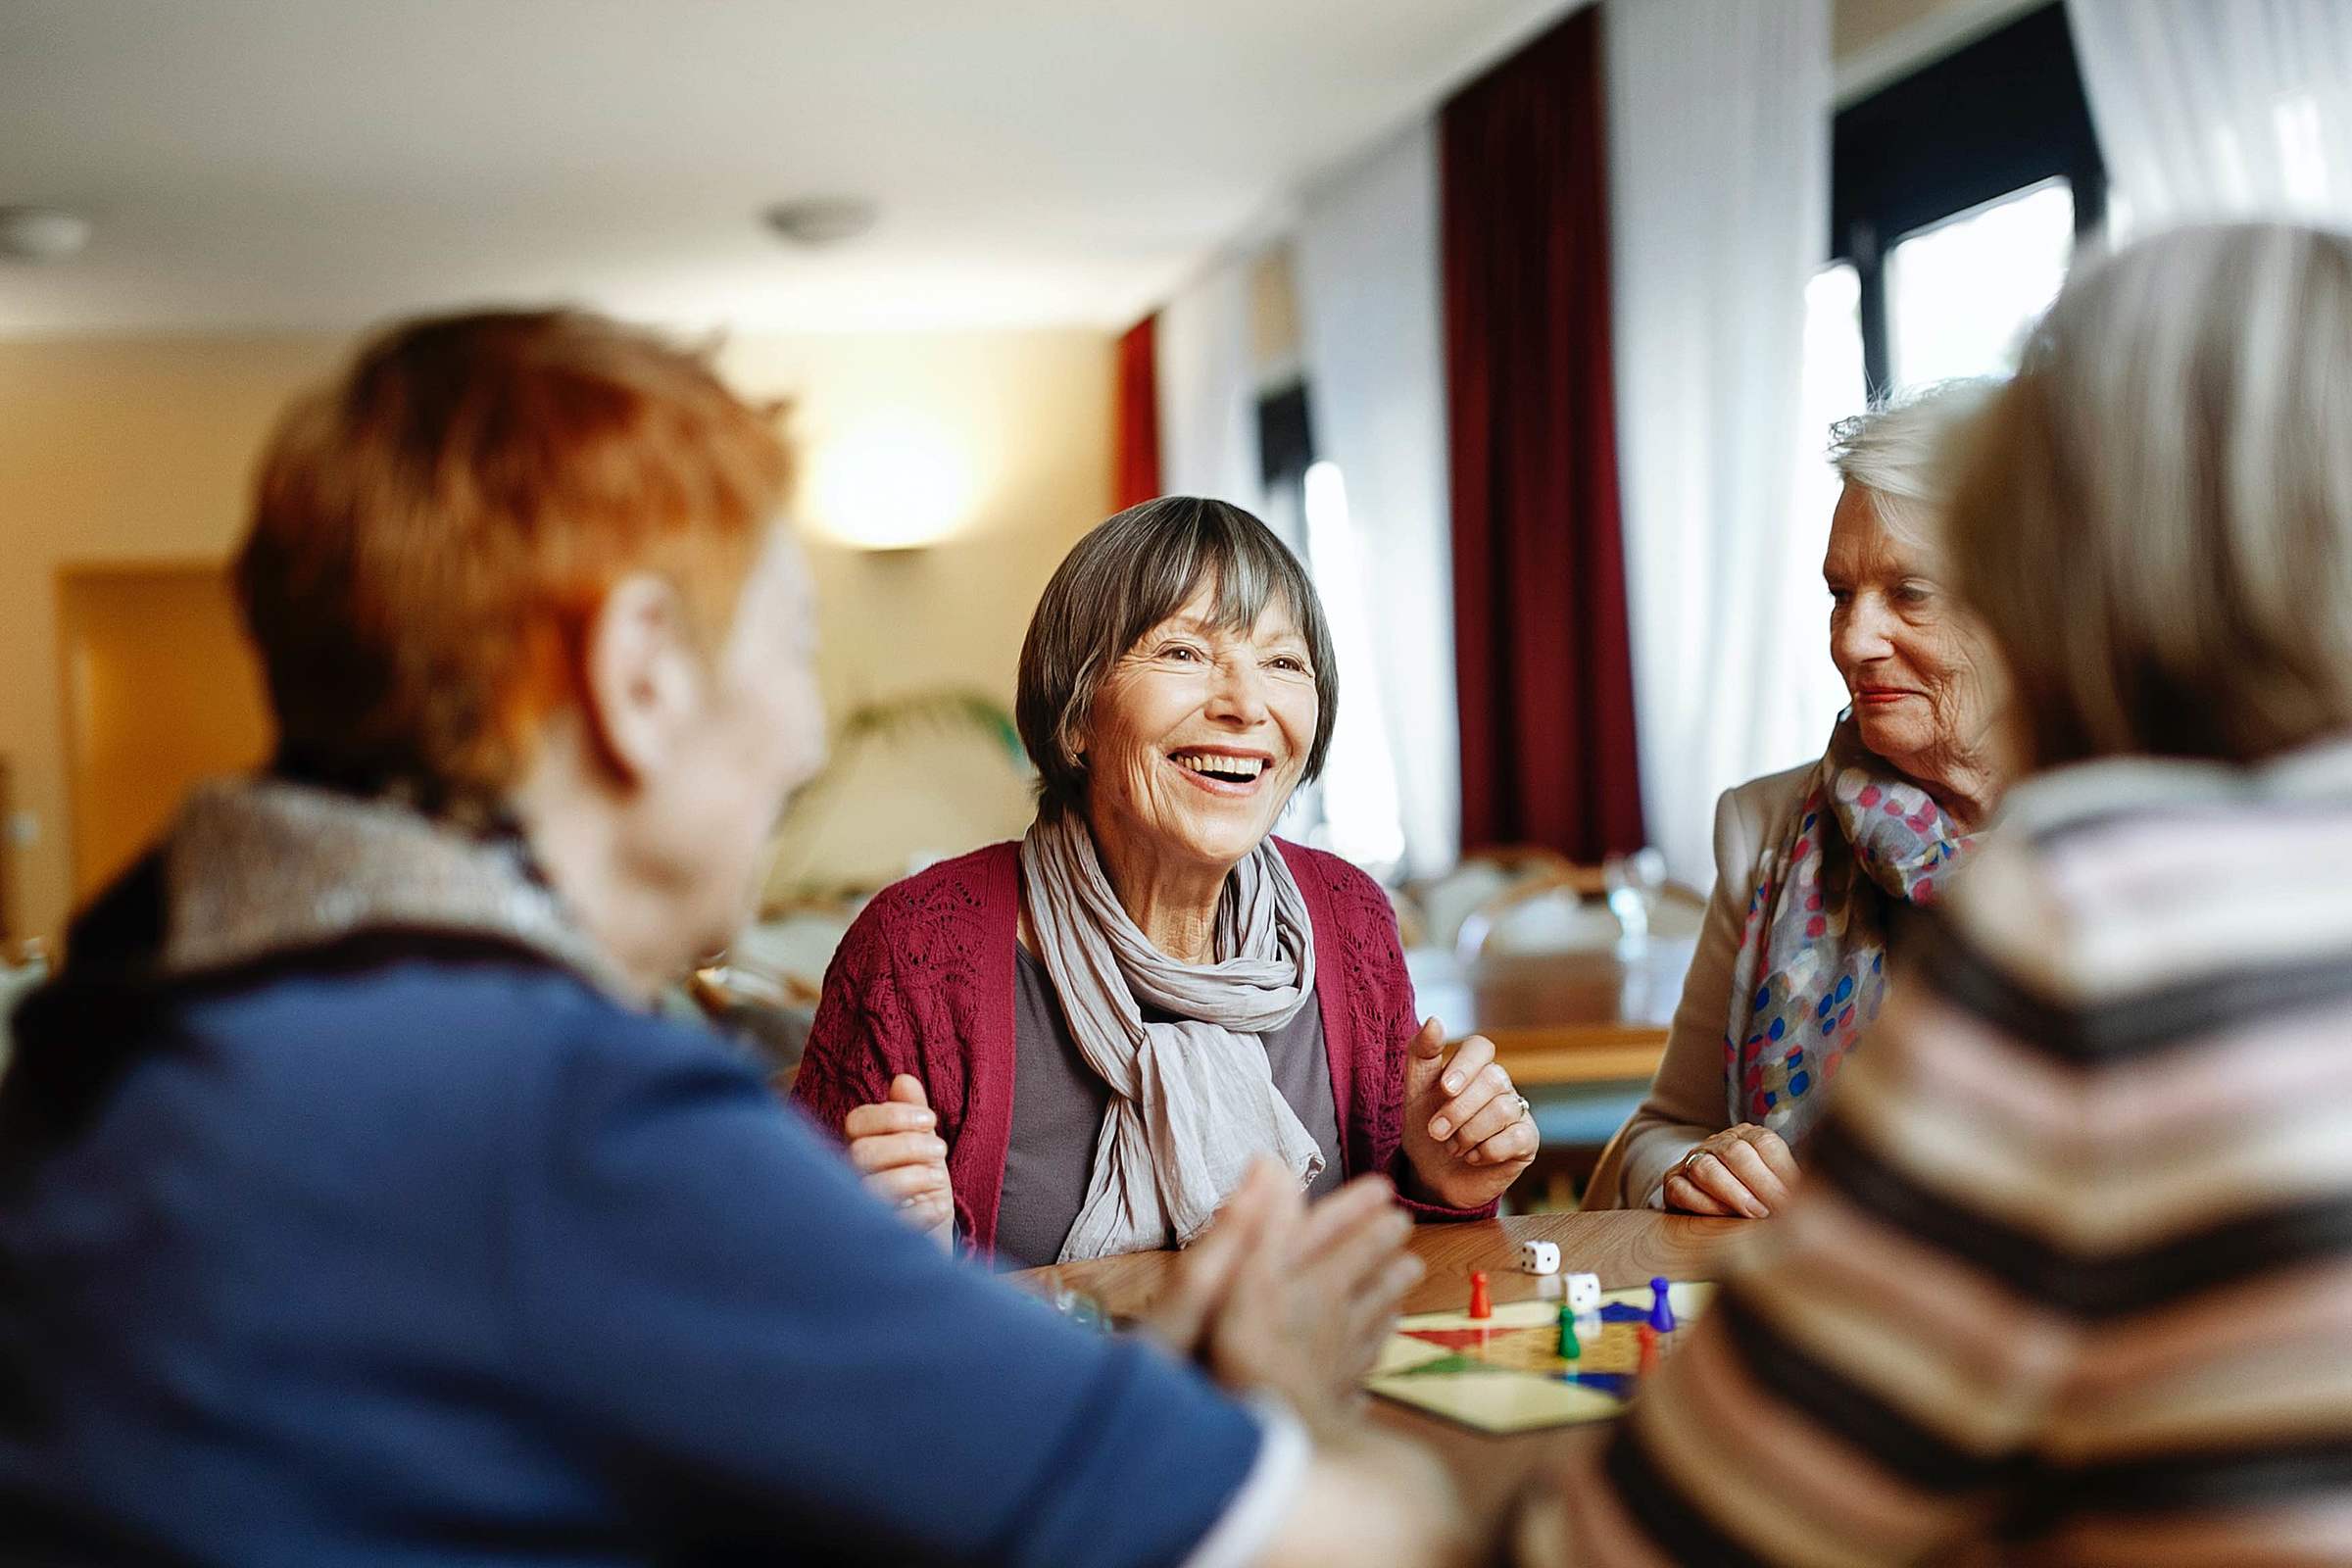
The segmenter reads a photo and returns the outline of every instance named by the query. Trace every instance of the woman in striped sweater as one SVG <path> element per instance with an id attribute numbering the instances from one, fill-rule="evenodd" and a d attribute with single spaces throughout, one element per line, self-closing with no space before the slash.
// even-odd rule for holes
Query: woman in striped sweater
<path id="1" fill-rule="evenodd" d="M 2024 368 L 1970 439 L 1950 527 L 1962 583 L 2012 668 L 2015 737 L 2029 779 L 2012 793 L 2001 829 L 1916 952 L 1813 1148 L 1804 1186 L 1788 1213 L 1753 1235 L 1718 1304 L 1611 1435 L 1520 1521 L 1529 1562 L 1855 1565 L 1986 1559 L 2107 1565 L 2352 1563 L 2352 239 L 2291 226 L 2180 229 L 2129 251 L 2073 283 L 2041 325 Z"/>

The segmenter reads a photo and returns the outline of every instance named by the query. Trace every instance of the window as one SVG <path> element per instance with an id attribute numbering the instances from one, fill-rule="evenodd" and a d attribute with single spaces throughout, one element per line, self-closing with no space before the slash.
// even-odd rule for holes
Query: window
<path id="1" fill-rule="evenodd" d="M 1788 550 L 1773 587 L 1774 603 L 1814 608 L 1824 603 L 1820 572 L 1841 481 L 1827 459 L 1830 431 L 1835 422 L 1862 412 L 1868 405 L 1864 378 L 1857 270 L 1849 263 L 1832 263 L 1815 275 L 1806 289 L 1802 371 Z M 1825 658 L 1803 663 L 1805 690 L 1790 697 L 1800 716 L 1790 727 L 1816 744 L 1848 698 L 1833 663 Z"/>
<path id="2" fill-rule="evenodd" d="M 2049 4 L 1838 114 L 1834 135 L 1832 255 L 1853 270 L 1863 368 L 1871 397 L 1956 376 L 2002 373 L 2013 368 L 2024 331 L 2055 295 L 2079 240 L 2098 232 L 2105 220 L 2106 180 L 2062 7 Z"/>
<path id="3" fill-rule="evenodd" d="M 1262 397 L 1257 411 L 1267 522 L 1298 556 L 1315 581 L 1345 681 L 1323 777 L 1300 790 L 1293 803 L 1291 832 L 1380 876 L 1400 864 L 1404 848 L 1395 762 L 1373 640 L 1375 636 L 1356 529 L 1348 514 L 1345 478 L 1336 464 L 1314 458 L 1305 387 L 1296 384 Z"/>
<path id="4" fill-rule="evenodd" d="M 1817 452 L 1831 423 L 1862 410 L 1866 401 L 1859 304 L 1860 290 L 1857 270 L 1849 263 L 1834 263 L 1817 273 L 1806 289 L 1801 402 L 1803 425 Z M 1835 501 L 1834 483 L 1827 498 Z"/>
<path id="5" fill-rule="evenodd" d="M 1373 648 L 1373 631 L 1356 531 L 1349 516 L 1344 477 L 1335 463 L 1318 460 L 1303 475 L 1303 505 L 1308 562 L 1322 599 L 1338 661 L 1347 675 L 1321 788 L 1321 846 L 1359 865 L 1384 872 L 1401 862 L 1404 848 L 1394 760 L 1384 717 L 1386 708 Z"/>
<path id="6" fill-rule="evenodd" d="M 2013 370 L 2025 332 L 2057 294 L 2081 237 L 2097 231 L 2105 216 L 2105 179 L 2062 10 L 2054 4 L 2033 13 L 1839 113 L 1834 138 L 1832 261 L 1807 287 L 1792 544 L 1778 591 L 1784 604 L 1820 603 L 1819 569 L 1840 482 L 1824 458 L 1831 425 L 1900 389 Z M 1818 664 L 1819 686 L 1804 695 L 1809 710 L 1833 714 L 1845 702 L 1842 686 L 1826 661 Z"/>
<path id="7" fill-rule="evenodd" d="M 2056 176 L 1902 237 L 1888 250 L 1886 266 L 1886 319 L 1891 380 L 1895 386 L 1914 387 L 1957 377 L 2006 374 L 2015 368 L 2026 332 L 2056 296 L 2066 274 L 2075 243 L 2073 191 L 2068 180 Z"/>

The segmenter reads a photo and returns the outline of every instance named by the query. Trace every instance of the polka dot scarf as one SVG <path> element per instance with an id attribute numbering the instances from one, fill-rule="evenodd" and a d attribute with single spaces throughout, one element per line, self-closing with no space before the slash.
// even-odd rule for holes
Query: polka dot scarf
<path id="1" fill-rule="evenodd" d="M 1958 834 L 1934 799 L 1863 746 L 1850 711 L 1840 718 L 1825 757 L 1784 839 L 1762 857 L 1735 964 L 1725 1054 L 1730 1119 L 1766 1125 L 1794 1147 L 1819 1118 L 1827 1085 L 1881 1005 L 1889 899 L 1926 907 L 1973 851 L 1977 838 Z"/>

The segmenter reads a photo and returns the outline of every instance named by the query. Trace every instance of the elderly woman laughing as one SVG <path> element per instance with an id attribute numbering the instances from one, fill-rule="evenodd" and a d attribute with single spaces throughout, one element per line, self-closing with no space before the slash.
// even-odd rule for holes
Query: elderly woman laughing
<path id="1" fill-rule="evenodd" d="M 1272 1155 L 1313 1194 L 1367 1173 L 1392 1180 L 1409 1208 L 1440 1218 L 1485 1214 L 1537 1151 L 1536 1127 L 1488 1042 L 1474 1036 L 1446 1058 L 1438 1020 L 1418 1021 L 1391 909 L 1376 883 L 1340 859 L 1269 836 L 1292 792 L 1321 770 L 1338 698 L 1330 636 L 1306 573 L 1261 521 L 1218 501 L 1166 497 L 1110 517 L 1076 545 L 1045 591 L 1021 653 L 1017 710 L 1022 737 L 1040 771 L 1040 812 L 1025 838 L 945 863 L 884 891 L 863 913 L 836 956 L 794 1094 L 842 1135 L 870 1184 L 921 1225 L 1017 1265 L 1184 1245 L 1200 1233 L 1254 1155 Z"/>

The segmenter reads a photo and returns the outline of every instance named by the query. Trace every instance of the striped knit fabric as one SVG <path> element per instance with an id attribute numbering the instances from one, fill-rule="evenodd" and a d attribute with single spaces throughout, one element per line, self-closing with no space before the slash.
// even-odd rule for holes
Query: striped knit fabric
<path id="1" fill-rule="evenodd" d="M 2135 760 L 2070 769 L 2024 785 L 1944 916 L 1917 949 L 1808 1154 L 1805 1188 L 1788 1214 L 1751 1232 L 1715 1308 L 1568 1484 L 1575 1562 L 1845 1565 L 1965 1560 L 2149 1567 L 2352 1563 L 2352 747 L 2339 745 L 2253 772 Z"/>

